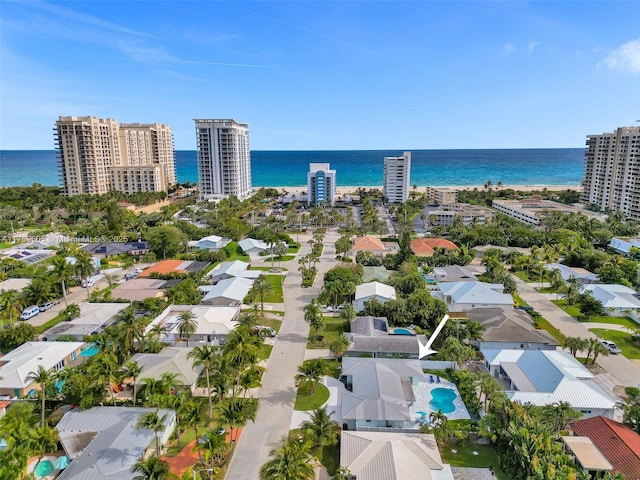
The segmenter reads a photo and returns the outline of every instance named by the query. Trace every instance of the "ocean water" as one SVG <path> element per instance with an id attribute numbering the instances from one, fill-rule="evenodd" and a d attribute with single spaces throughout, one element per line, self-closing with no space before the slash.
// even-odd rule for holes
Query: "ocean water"
<path id="1" fill-rule="evenodd" d="M 437 186 L 448 185 L 457 186 L 482 185 L 489 181 L 494 184 L 501 182 L 505 185 L 580 185 L 583 173 L 584 149 L 580 148 L 562 149 L 412 150 L 411 185 L 424 186 Z M 386 151 L 376 150 L 372 151 L 251 151 L 252 184 L 257 187 L 282 186 L 293 187 L 305 185 L 309 163 L 330 163 L 332 169 L 336 169 L 336 182 L 338 186 L 370 186 L 383 185 L 383 157 L 402 155 L 400 150 Z M 55 151 L 17 151 L 1 150 L 0 155 L 0 186 L 26 186 L 36 183 L 49 186 L 59 184 Z M 176 151 L 176 168 L 179 182 L 197 182 L 196 151 Z"/>

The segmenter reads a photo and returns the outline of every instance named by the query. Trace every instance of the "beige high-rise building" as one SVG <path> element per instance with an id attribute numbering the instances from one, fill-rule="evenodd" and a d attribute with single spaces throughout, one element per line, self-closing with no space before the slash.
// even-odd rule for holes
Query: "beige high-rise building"
<path id="1" fill-rule="evenodd" d="M 620 127 L 613 132 L 587 136 L 585 155 L 585 170 L 582 185 L 583 189 L 581 201 L 588 205 L 596 205 L 602 210 L 622 211 L 629 219 L 640 220 L 640 127 Z"/>
<path id="2" fill-rule="evenodd" d="M 384 157 L 384 170 L 383 187 L 384 197 L 391 203 L 401 203 L 407 200 L 409 192 L 411 161 L 411 152 L 404 152 L 402 156 L 396 157 Z"/>
<path id="3" fill-rule="evenodd" d="M 251 166 L 249 142 L 249 125 L 245 123 L 240 123 L 232 119 L 195 119 L 198 154 L 197 158 L 200 195 L 201 199 L 217 201 L 230 196 L 235 196 L 240 199 L 244 199 L 250 196 L 252 187 L 251 178 Z"/>
<path id="4" fill-rule="evenodd" d="M 61 186 L 64 194 L 71 196 L 81 194 L 102 194 L 112 190 L 121 191 L 128 194 L 140 191 L 165 191 L 176 182 L 175 158 L 172 131 L 167 125 L 157 124 L 118 124 L 115 119 L 102 119 L 92 116 L 82 117 L 60 117 L 56 123 L 56 143 Z"/>

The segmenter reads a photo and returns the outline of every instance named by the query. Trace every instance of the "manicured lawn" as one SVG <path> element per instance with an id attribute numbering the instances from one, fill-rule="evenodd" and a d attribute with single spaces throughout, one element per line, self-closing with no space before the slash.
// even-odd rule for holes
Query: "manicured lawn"
<path id="1" fill-rule="evenodd" d="M 294 409 L 298 411 L 305 411 L 312 410 L 321 406 L 329 399 L 329 391 L 327 387 L 320 383 L 316 384 L 314 393 L 310 394 L 311 382 L 302 382 L 299 387 L 298 390 Z"/>
<path id="2" fill-rule="evenodd" d="M 515 304 L 519 306 L 526 306 L 529 304 L 523 300 L 519 295 L 517 292 L 513 292 L 512 295 Z"/>
<path id="3" fill-rule="evenodd" d="M 167 456 L 172 457 L 176 456 L 191 442 L 196 439 L 195 429 L 189 428 L 182 434 L 176 443 L 167 448 L 166 453 Z M 199 428 L 199 434 L 202 435 L 207 431 L 203 428 Z"/>
<path id="4" fill-rule="evenodd" d="M 271 271 L 272 269 L 271 267 L 261 266 L 253 266 L 249 268 L 251 269 L 249 270 L 256 270 L 267 271 Z M 280 270 L 285 272 L 289 270 L 285 268 L 280 268 Z M 280 267 L 275 266 L 276 269 Z"/>
<path id="5" fill-rule="evenodd" d="M 496 475 L 499 480 L 509 480 L 507 476 L 503 472 L 498 469 L 499 459 L 498 454 L 492 445 L 465 445 L 457 444 L 455 445 L 449 445 L 439 446 L 440 451 L 443 462 L 458 467 L 487 468 L 492 466 Z M 456 454 L 451 451 L 456 449 Z M 474 450 L 477 454 L 473 454 Z"/>
<path id="6" fill-rule="evenodd" d="M 592 328 L 590 331 L 603 339 L 613 341 L 621 349 L 624 356 L 630 359 L 640 359 L 640 346 L 631 341 L 629 334 L 623 331 Z"/>
<path id="7" fill-rule="evenodd" d="M 261 360 L 267 360 L 270 356 L 273 346 L 268 344 L 263 344 L 260 349 L 258 356 Z"/>
<path id="8" fill-rule="evenodd" d="M 286 255 L 281 257 L 277 256 L 273 257 L 273 259 L 274 267 L 278 267 L 280 261 L 281 262 L 286 262 L 295 259 L 295 255 Z M 267 262 L 271 262 L 272 258 L 270 257 L 265 257 L 265 258 L 260 261 Z"/>
<path id="9" fill-rule="evenodd" d="M 325 467 L 331 476 L 335 474 L 340 465 L 340 446 L 339 441 L 336 444 L 329 446 L 322 447 L 313 451 L 313 455 L 320 460 L 321 464 Z M 289 431 L 289 435 L 288 436 L 289 440 L 299 440 L 304 437 L 304 430 L 300 428 Z"/>
<path id="10" fill-rule="evenodd" d="M 535 318 L 536 325 L 545 330 L 557 341 L 562 345 L 566 339 L 566 336 L 550 323 L 542 317 Z"/>
<path id="11" fill-rule="evenodd" d="M 313 330 L 311 328 L 310 330 L 307 348 L 311 349 L 328 348 L 329 344 L 335 340 L 338 336 L 344 332 L 347 324 L 345 320 L 339 317 L 330 316 L 324 316 L 324 327 L 318 331 L 318 335 L 320 336 L 321 340 L 316 341 Z"/>
<path id="12" fill-rule="evenodd" d="M 270 294 L 265 297 L 265 303 L 283 303 L 283 298 L 282 283 L 283 279 L 281 275 L 265 275 L 266 279 L 272 286 L 272 290 Z"/>
<path id="13" fill-rule="evenodd" d="M 588 322 L 595 323 L 601 323 L 614 324 L 632 328 L 639 328 L 640 325 L 627 317 L 619 317 L 603 315 L 592 317 Z M 578 305 L 567 305 L 566 300 L 557 300 L 551 302 L 562 308 L 566 313 L 579 320 L 582 314 Z"/>
<path id="14" fill-rule="evenodd" d="M 518 271 L 513 274 L 523 281 L 529 283 L 535 283 L 537 280 L 530 277 L 529 276 L 526 271 Z"/>
<path id="15" fill-rule="evenodd" d="M 288 253 L 290 254 L 294 254 L 298 253 L 299 249 L 300 249 L 300 245 L 289 245 L 288 248 Z"/>
<path id="16" fill-rule="evenodd" d="M 56 316 L 44 324 L 40 325 L 41 326 L 36 327 L 36 331 L 40 334 L 44 333 L 45 331 L 61 322 L 65 320 L 66 316 L 61 313 Z"/>
<path id="17" fill-rule="evenodd" d="M 260 324 L 266 326 L 273 328 L 277 332 L 279 332 L 282 322 L 282 320 L 280 320 L 269 318 L 265 318 L 260 320 Z"/>

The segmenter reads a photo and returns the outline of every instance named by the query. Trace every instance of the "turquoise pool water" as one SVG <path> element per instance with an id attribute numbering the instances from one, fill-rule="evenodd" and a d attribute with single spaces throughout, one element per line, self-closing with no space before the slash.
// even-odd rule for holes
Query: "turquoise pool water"
<path id="1" fill-rule="evenodd" d="M 43 459 L 45 460 L 40 461 L 36 467 L 34 471 L 37 478 L 41 478 L 51 474 L 55 471 L 55 468 L 51 461 L 47 459 Z"/>
<path id="2" fill-rule="evenodd" d="M 395 335 L 412 335 L 415 334 L 411 331 L 407 329 L 403 328 L 396 328 L 391 332 Z"/>
<path id="3" fill-rule="evenodd" d="M 99 353 L 99 349 L 95 344 L 91 344 L 91 345 L 80 352 L 79 355 L 85 357 L 92 357 Z"/>
<path id="4" fill-rule="evenodd" d="M 429 406 L 435 411 L 439 410 L 446 414 L 451 413 L 455 411 L 455 406 L 453 402 L 457 395 L 455 391 L 451 389 L 447 388 L 436 388 L 431 391 L 432 399 L 429 403 Z"/>

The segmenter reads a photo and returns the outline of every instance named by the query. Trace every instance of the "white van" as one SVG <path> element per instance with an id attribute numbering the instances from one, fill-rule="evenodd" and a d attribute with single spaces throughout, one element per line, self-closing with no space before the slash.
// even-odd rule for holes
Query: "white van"
<path id="1" fill-rule="evenodd" d="M 31 306 L 24 310 L 23 311 L 20 317 L 20 320 L 27 320 L 35 316 L 40 312 L 39 307 L 34 305 L 35 306 Z"/>

